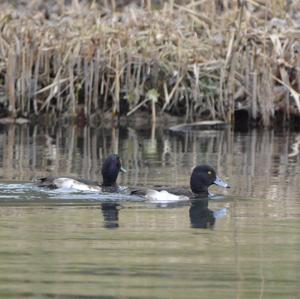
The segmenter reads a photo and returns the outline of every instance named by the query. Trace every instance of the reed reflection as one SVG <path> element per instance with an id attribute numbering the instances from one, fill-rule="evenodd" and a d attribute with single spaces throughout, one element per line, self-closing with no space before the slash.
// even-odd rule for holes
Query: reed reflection
<path id="1" fill-rule="evenodd" d="M 0 125 L 0 173 L 2 181 L 17 181 L 28 182 L 37 177 L 52 175 L 65 175 L 85 178 L 100 182 L 100 173 L 101 165 L 105 157 L 113 152 L 118 152 L 128 173 L 120 178 L 120 184 L 127 186 L 152 186 L 156 185 L 177 186 L 189 186 L 189 178 L 191 170 L 197 164 L 210 164 L 226 179 L 233 185 L 230 194 L 236 194 L 244 196 L 265 197 L 269 198 L 296 197 L 299 183 L 298 176 L 300 172 L 300 158 L 297 151 L 298 145 L 298 134 L 293 132 L 253 131 L 246 133 L 233 132 L 228 129 L 224 130 L 206 130 L 194 132 L 176 133 L 166 130 L 161 127 L 142 129 L 123 127 L 104 128 L 67 126 L 57 126 L 45 127 L 26 125 L 19 126 L 13 125 Z"/>

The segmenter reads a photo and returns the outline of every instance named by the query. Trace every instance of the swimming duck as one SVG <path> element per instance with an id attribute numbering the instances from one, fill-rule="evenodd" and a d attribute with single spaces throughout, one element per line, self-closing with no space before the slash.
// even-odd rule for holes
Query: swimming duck
<path id="1" fill-rule="evenodd" d="M 213 194 L 209 192 L 208 187 L 214 184 L 226 188 L 230 188 L 230 186 L 217 176 L 215 170 L 211 167 L 207 165 L 197 165 L 193 170 L 190 179 L 190 190 L 185 188 L 181 188 L 171 187 L 172 188 L 160 187 L 151 189 L 141 190 L 133 190 L 132 193 L 138 195 L 143 195 L 147 199 L 151 201 L 159 201 L 163 202 L 174 201 L 181 201 L 188 200 L 192 198 L 207 197 L 213 195 Z"/>
<path id="2" fill-rule="evenodd" d="M 126 170 L 122 167 L 120 157 L 115 154 L 110 154 L 104 161 L 101 169 L 103 180 L 102 184 L 99 184 L 98 182 L 86 179 L 72 177 L 66 176 L 58 177 L 52 176 L 44 177 L 37 179 L 37 185 L 40 187 L 46 187 L 51 189 L 64 188 L 73 189 L 83 191 L 113 192 L 117 192 L 119 188 L 116 182 L 119 172 L 126 172 Z"/>

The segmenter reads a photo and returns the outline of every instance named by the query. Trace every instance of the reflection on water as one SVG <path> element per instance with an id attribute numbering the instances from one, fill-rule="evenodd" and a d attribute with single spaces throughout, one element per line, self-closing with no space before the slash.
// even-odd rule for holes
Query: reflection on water
<path id="1" fill-rule="evenodd" d="M 58 175 L 75 175 L 100 181 L 100 164 L 109 153 L 116 152 L 122 157 L 123 163 L 129 171 L 126 175 L 120 175 L 120 184 L 125 185 L 153 185 L 157 184 L 178 185 L 188 185 L 192 167 L 200 163 L 207 163 L 216 168 L 221 177 L 230 178 L 230 183 L 234 187 L 229 193 L 251 197 L 265 197 L 274 199 L 286 196 L 293 197 L 297 196 L 299 165 L 299 155 L 293 155 L 295 144 L 299 137 L 297 133 L 285 132 L 277 133 L 273 131 L 252 131 L 248 133 L 232 133 L 230 129 L 222 131 L 205 131 L 189 134 L 176 134 L 157 128 L 155 132 L 148 130 L 136 131 L 132 129 L 115 129 L 111 130 L 85 127 L 80 129 L 75 127 L 58 128 L 52 127 L 47 129 L 38 127 L 16 126 L 1 127 L 0 136 L 0 173 L 2 181 L 18 181 L 27 182 L 36 177 L 49 174 Z"/>
<path id="2" fill-rule="evenodd" d="M 214 212 L 210 209 L 208 207 L 208 200 L 198 200 L 192 202 L 189 211 L 191 226 L 195 228 L 206 228 L 213 227 L 215 223 L 215 219 Z"/>
<path id="3" fill-rule="evenodd" d="M 297 298 L 300 266 L 300 226 L 299 181 L 300 165 L 297 150 L 299 134 L 295 132 L 255 131 L 244 133 L 233 132 L 229 129 L 176 134 L 160 128 L 150 130 L 85 128 L 70 127 L 60 128 L 30 127 L 26 126 L 0 126 L 0 297 L 7 298 L 207 298 Z M 37 188 L 30 182 L 36 177 L 50 174 L 79 176 L 100 181 L 100 164 L 111 151 L 119 154 L 128 172 L 119 176 L 119 183 L 124 186 L 150 186 L 155 185 L 188 186 L 192 167 L 201 163 L 211 164 L 216 169 L 218 174 L 233 187 L 229 190 L 212 187 L 212 192 L 218 194 L 213 199 L 181 203 L 163 204 L 146 203 L 142 198 L 131 200 L 124 195 L 113 199 L 108 196 L 94 193 L 49 191 Z"/>
<path id="4" fill-rule="evenodd" d="M 110 229 L 118 228 L 119 226 L 119 211 L 120 205 L 116 203 L 109 203 L 105 202 L 107 203 L 101 203 L 101 208 L 104 220 L 104 227 Z"/>

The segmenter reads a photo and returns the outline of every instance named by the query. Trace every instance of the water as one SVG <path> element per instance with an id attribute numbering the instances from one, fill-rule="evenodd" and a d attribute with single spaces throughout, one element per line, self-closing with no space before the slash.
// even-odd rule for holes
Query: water
<path id="1" fill-rule="evenodd" d="M 299 298 L 300 252 L 299 156 L 296 151 L 299 134 L 291 132 L 253 131 L 246 133 L 235 133 L 230 130 L 194 132 L 190 134 L 175 134 L 162 129 L 137 131 L 133 129 L 108 130 L 102 129 L 66 127 L 61 129 L 20 126 L 0 127 L 0 298 L 185 298 Z M 35 177 L 47 174 L 62 175 L 75 175 L 98 180 L 101 161 L 109 152 L 119 152 L 128 173 L 120 176 L 119 181 L 122 186 L 149 186 L 157 184 L 176 185 L 187 185 L 192 167 L 199 163 L 208 163 L 216 168 L 219 176 L 231 184 L 232 188 L 228 190 L 212 187 L 211 191 L 217 194 L 216 198 L 208 202 L 165 205 L 156 205 L 139 200 L 130 200 L 126 197 L 112 198 L 92 193 L 47 191 L 36 188 L 31 182 Z"/>

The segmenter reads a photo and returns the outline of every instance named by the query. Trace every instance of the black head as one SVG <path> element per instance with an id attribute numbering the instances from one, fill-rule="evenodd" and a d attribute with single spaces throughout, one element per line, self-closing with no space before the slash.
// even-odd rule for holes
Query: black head
<path id="1" fill-rule="evenodd" d="M 225 188 L 229 188 L 229 185 L 220 179 L 216 174 L 215 170 L 211 167 L 207 165 L 199 165 L 194 168 L 190 179 L 190 186 L 193 193 L 197 194 L 204 193 L 208 193 L 208 187 L 214 184 Z"/>
<path id="2" fill-rule="evenodd" d="M 107 157 L 103 163 L 101 173 L 102 171 L 103 181 L 103 186 L 115 186 L 118 175 L 120 171 L 123 172 L 127 172 L 123 169 L 121 165 L 121 161 L 118 155 L 114 154 L 112 154 Z"/>

